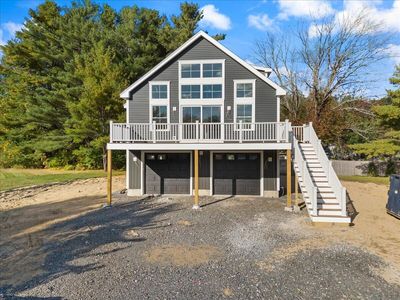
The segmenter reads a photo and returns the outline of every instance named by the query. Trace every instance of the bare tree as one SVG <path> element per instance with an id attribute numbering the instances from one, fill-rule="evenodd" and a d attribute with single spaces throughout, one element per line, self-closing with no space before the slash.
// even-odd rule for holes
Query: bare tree
<path id="1" fill-rule="evenodd" d="M 388 36 L 382 33 L 381 24 L 373 21 L 365 10 L 356 15 L 340 15 L 313 22 L 309 25 L 299 24 L 294 34 L 280 33 L 276 36 L 269 34 L 263 39 L 256 42 L 255 47 L 255 57 L 258 62 L 273 69 L 279 84 L 288 90 L 288 94 L 282 102 L 283 110 L 287 111 L 288 117 L 297 121 L 307 101 L 307 119 L 312 120 L 318 125 L 326 114 L 332 113 L 336 110 L 347 110 L 352 109 L 351 101 L 360 101 L 360 97 L 356 97 L 365 87 L 370 79 L 367 75 L 368 69 L 386 56 L 385 48 L 388 42 Z M 360 110 L 356 106 L 354 110 Z M 303 92 L 308 95 L 304 97 Z"/>
<path id="2" fill-rule="evenodd" d="M 366 12 L 361 12 L 357 15 L 348 15 L 336 16 L 319 23 L 315 22 L 308 28 L 299 28 L 298 35 L 300 42 L 299 55 L 307 70 L 304 82 L 309 91 L 309 98 L 313 105 L 314 120 L 318 122 L 333 98 L 337 100 L 339 108 L 345 108 L 347 103 L 355 99 L 354 95 L 358 95 L 369 81 L 367 73 L 369 67 L 386 57 L 385 48 L 389 38 L 381 33 L 381 23 L 373 22 Z"/>
<path id="3" fill-rule="evenodd" d="M 281 98 L 281 107 L 283 116 L 290 119 L 293 123 L 300 122 L 304 108 L 304 96 L 301 90 L 301 73 L 296 68 L 296 60 L 297 50 L 293 48 L 289 40 L 285 37 L 278 37 L 272 34 L 268 33 L 264 39 L 256 41 L 254 53 L 257 63 L 267 67 L 271 68 L 279 85 L 286 89 L 287 95 Z"/>

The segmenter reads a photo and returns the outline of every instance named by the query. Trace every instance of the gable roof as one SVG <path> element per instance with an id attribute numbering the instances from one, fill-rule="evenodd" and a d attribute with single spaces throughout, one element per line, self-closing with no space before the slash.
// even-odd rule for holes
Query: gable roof
<path id="1" fill-rule="evenodd" d="M 203 31 L 199 31 L 164 59 L 144 75 L 123 91 L 120 95 L 121 98 L 128 99 L 129 97 L 129 93 L 138 86 L 155 73 L 161 68 L 173 59 L 195 41 L 201 37 L 205 39 L 236 61 L 269 85 L 276 90 L 276 95 L 281 96 L 286 94 L 285 90 L 279 86 L 259 71 L 254 67 L 240 58 L 232 52 Z"/>

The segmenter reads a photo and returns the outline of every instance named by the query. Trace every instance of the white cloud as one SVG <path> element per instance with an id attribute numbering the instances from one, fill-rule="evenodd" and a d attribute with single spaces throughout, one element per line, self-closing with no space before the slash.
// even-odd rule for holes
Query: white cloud
<path id="1" fill-rule="evenodd" d="M 283 0 L 279 0 L 279 4 L 280 12 L 278 15 L 279 20 L 280 18 L 285 20 L 292 16 L 297 17 L 314 18 L 319 19 L 333 14 L 335 11 L 329 2 L 324 0 L 301 0 L 293 1 Z"/>
<path id="2" fill-rule="evenodd" d="M 200 20 L 200 25 L 201 25 L 205 27 L 211 27 L 216 29 L 225 30 L 229 30 L 231 27 L 231 21 L 229 17 L 225 15 L 220 13 L 218 9 L 212 4 L 209 4 L 200 9 L 203 11 L 203 17 L 201 21 Z"/>
<path id="3" fill-rule="evenodd" d="M 258 15 L 249 15 L 248 18 L 248 24 L 250 27 L 254 27 L 260 30 L 267 31 L 273 30 L 274 28 L 273 24 L 273 20 L 269 18 L 267 14 L 262 14 Z"/>
<path id="4" fill-rule="evenodd" d="M 19 31 L 23 28 L 23 24 L 20 24 L 12 22 L 6 22 L 8 23 L 3 23 L 2 26 L 5 30 L 7 30 L 10 35 L 11 36 L 13 37 L 17 31 Z"/>
<path id="5" fill-rule="evenodd" d="M 4 30 L 0 29 L 0 46 L 2 46 L 6 44 L 6 42 L 3 38 L 3 31 Z"/>
<path id="6" fill-rule="evenodd" d="M 343 0 L 343 10 L 337 11 L 334 16 L 334 21 L 336 25 L 347 22 L 345 20 L 350 20 L 360 15 L 360 13 L 367 15 L 369 21 L 382 25 L 376 28 L 383 32 L 400 32 L 400 0 L 394 0 L 392 7 L 385 9 L 381 9 L 378 7 L 382 1 L 378 0 L 366 2 L 362 1 Z M 322 29 L 320 24 L 311 24 L 309 28 L 309 33 L 310 37 L 315 37 L 318 31 Z"/>
<path id="7" fill-rule="evenodd" d="M 400 64 L 400 45 L 390 44 L 389 44 L 386 50 L 385 50 L 391 58 L 396 64 Z"/>

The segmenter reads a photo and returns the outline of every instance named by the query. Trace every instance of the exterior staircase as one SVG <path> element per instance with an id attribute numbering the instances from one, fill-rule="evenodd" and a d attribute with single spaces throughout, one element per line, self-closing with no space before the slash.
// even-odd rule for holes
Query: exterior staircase
<path id="1" fill-rule="evenodd" d="M 298 177 L 300 187 L 306 207 L 313 222 L 351 223 L 351 220 L 346 211 L 347 201 L 346 189 L 341 184 L 334 170 L 321 145 L 320 141 L 317 137 L 311 123 L 302 127 L 302 133 L 300 137 L 294 129 L 293 133 L 294 161 L 294 169 L 295 173 Z M 296 139 L 301 138 L 301 143 Z"/>

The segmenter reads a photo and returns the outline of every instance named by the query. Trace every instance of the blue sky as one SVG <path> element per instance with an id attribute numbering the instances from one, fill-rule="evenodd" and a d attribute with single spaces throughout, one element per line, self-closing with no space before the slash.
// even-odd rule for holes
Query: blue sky
<path id="1" fill-rule="evenodd" d="M 210 34 L 219 33 L 226 33 L 227 37 L 222 43 L 243 59 L 252 60 L 254 41 L 261 38 L 268 32 L 279 32 L 284 34 L 294 28 L 298 22 L 310 23 L 310 16 L 317 19 L 328 16 L 340 17 L 345 14 L 350 14 L 364 8 L 368 10 L 376 19 L 384 23 L 385 30 L 393 36 L 387 51 L 390 57 L 383 62 L 376 66 L 370 66 L 376 77 L 376 81 L 369 86 L 368 96 L 373 97 L 385 95 L 385 89 L 390 88 L 388 79 L 392 74 L 396 63 L 400 63 L 400 0 L 374 0 L 368 1 L 346 0 L 329 1 L 323 0 L 265 0 L 255 1 L 215 0 L 213 1 L 194 1 L 204 8 L 204 18 L 201 24 L 201 29 L 207 30 Z M 16 30 L 20 29 L 28 13 L 29 8 L 34 8 L 43 1 L 37 0 L 0 0 L 0 44 L 4 44 L 14 36 Z M 156 9 L 167 15 L 179 13 L 179 1 L 95 0 L 98 3 L 107 3 L 118 10 L 124 6 L 137 5 Z M 58 0 L 59 5 L 66 5 L 71 2 L 67 0 Z"/>

